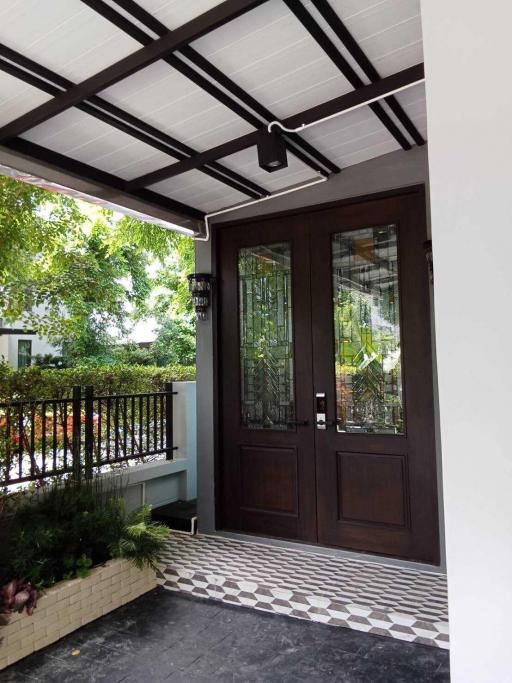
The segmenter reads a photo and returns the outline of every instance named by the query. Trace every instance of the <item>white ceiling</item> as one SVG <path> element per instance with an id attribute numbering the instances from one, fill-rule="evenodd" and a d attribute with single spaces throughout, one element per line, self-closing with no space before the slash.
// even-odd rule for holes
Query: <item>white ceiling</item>
<path id="1" fill-rule="evenodd" d="M 103 18 L 78 0 L 2 0 L 0 4 L 0 38 L 1 42 L 73 81 L 79 82 L 126 56 L 140 47 L 138 43 Z"/>
<path id="2" fill-rule="evenodd" d="M 279 117 L 286 117 L 352 90 L 351 86 L 281 0 L 271 0 L 195 42 L 193 47 Z M 78 0 L 2 0 L 0 4 L 0 42 L 77 83 L 140 48 L 140 44 Z M 246 122 L 161 60 L 104 91 L 100 96 L 199 151 L 211 148 L 254 129 Z M 70 109 L 24 134 L 27 139 L 125 179 L 132 179 L 173 162 L 173 158 L 78 110 Z M 329 0 L 382 76 L 386 76 L 423 61 L 419 0 Z M 341 168 L 399 149 L 399 145 L 368 107 L 305 131 L 304 137 Z M 154 185 L 152 190 L 209 212 L 248 198 L 244 195 L 196 170 Z M 289 154 L 289 168 L 270 175 L 259 169 L 254 147 L 219 161 L 271 191 L 312 178 L 315 172 Z M 49 96 L 0 71 L 0 126 L 46 101 Z M 172 30 L 219 3 L 220 0 L 139 0 L 139 4 Z M 424 86 L 418 86 L 398 95 L 398 99 L 422 134 L 427 135 Z M 369 82 L 310 3 L 303 2 L 365 82 Z"/>

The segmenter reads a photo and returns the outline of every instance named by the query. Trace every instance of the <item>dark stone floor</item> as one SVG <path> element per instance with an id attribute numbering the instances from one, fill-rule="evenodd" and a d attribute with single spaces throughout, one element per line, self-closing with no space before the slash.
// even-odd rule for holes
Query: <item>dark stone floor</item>
<path id="1" fill-rule="evenodd" d="M 157 683 L 164 680 L 173 683 L 277 682 L 314 683 L 319 681 L 359 683 L 440 683 L 449 681 L 448 651 L 366 634 L 339 627 L 334 627 L 183 596 L 158 588 L 135 601 L 86 626 L 53 645 L 0 672 L 1 683 L 36 681 L 82 683 L 110 682 Z M 72 656 L 73 650 L 80 650 L 80 655 Z"/>

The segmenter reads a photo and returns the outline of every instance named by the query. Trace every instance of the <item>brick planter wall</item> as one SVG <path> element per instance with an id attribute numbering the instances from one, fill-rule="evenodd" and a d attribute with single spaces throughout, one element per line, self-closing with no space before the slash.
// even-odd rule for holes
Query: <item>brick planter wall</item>
<path id="1" fill-rule="evenodd" d="M 33 615 L 15 613 L 7 617 L 7 625 L 0 627 L 0 670 L 37 650 L 45 647 L 73 631 L 149 591 L 156 587 L 156 573 L 150 569 L 138 570 L 128 560 L 116 559 L 93 569 L 87 578 L 62 581 L 46 591 L 39 600 Z"/>

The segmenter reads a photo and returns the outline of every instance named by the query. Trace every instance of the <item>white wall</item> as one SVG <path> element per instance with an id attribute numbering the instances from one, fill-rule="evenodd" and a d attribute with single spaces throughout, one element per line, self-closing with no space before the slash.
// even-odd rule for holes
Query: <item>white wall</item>
<path id="1" fill-rule="evenodd" d="M 18 369 L 18 341 L 21 339 L 29 339 L 32 343 L 32 356 L 50 354 L 54 356 L 59 356 L 61 352 L 59 348 L 50 343 L 46 337 L 39 337 L 34 334 L 2 334 L 0 337 L 0 360 L 3 360 L 16 370 Z M 16 320 L 11 323 L 3 323 L 5 327 L 12 329 L 25 329 L 31 326 L 20 320 Z M 46 310 L 44 304 L 40 304 L 33 309 L 33 313 L 40 315 L 44 314 Z"/>
<path id="2" fill-rule="evenodd" d="M 18 335 L 2 335 L 2 339 L 7 339 L 7 356 L 5 359 L 12 368 L 17 369 L 18 365 L 18 340 L 32 340 L 32 357 L 38 354 L 45 355 L 45 354 L 60 355 L 60 350 L 56 347 L 50 344 L 46 338 L 40 338 L 35 335 L 30 335 L 20 334 Z"/>
<path id="3" fill-rule="evenodd" d="M 511 640 L 512 588 L 512 444 L 510 433 L 512 400 L 512 362 L 509 351 L 512 286 L 511 268 L 512 248 L 512 91 L 507 73 L 511 60 L 512 4 L 504 0 L 485 5 L 475 0 L 422 0 L 423 27 L 425 51 L 432 225 L 435 275 L 435 303 L 448 573 L 452 683 L 506 683 L 512 680 Z"/>
<path id="4" fill-rule="evenodd" d="M 40 337 L 34 334 L 5 334 L 0 336 L 0 360 L 4 360 L 14 369 L 18 369 L 18 340 L 30 340 L 32 343 L 32 356 L 49 354 L 56 355 L 60 355 L 60 349 L 49 343 L 47 337 Z M 31 325 L 20 320 L 9 323 L 3 323 L 4 327 L 12 329 L 25 329 Z M 40 315 L 44 314 L 46 309 L 43 303 L 37 306 L 33 309 L 33 313 Z"/>
<path id="5" fill-rule="evenodd" d="M 3 361 L 8 362 L 9 349 L 8 346 L 8 336 L 6 335 L 0 335 L 0 361 Z"/>

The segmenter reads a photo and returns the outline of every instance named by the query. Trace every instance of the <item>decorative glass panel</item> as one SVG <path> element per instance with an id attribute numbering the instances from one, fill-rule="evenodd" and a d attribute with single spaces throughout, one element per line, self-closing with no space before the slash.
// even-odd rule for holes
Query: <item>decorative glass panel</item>
<path id="1" fill-rule="evenodd" d="M 291 255 L 289 243 L 242 248 L 239 253 L 239 297 L 241 384 L 241 417 L 243 425 L 256 429 L 273 429 L 284 430 L 293 427 L 289 423 L 295 419 L 292 302 L 291 279 Z"/>
<path id="2" fill-rule="evenodd" d="M 402 391 L 397 238 L 395 226 L 389 225 L 333 235 L 333 271 L 336 393 L 338 432 L 404 433 Z"/>

